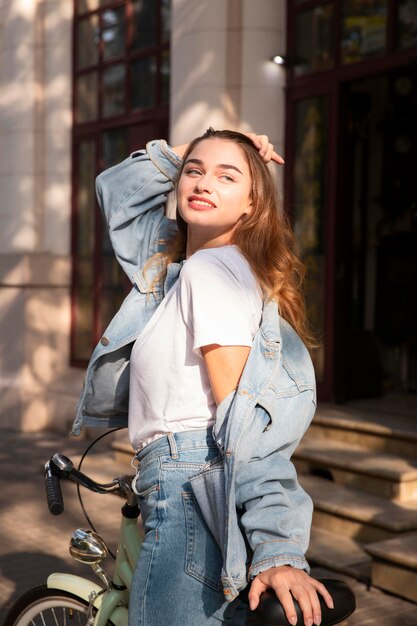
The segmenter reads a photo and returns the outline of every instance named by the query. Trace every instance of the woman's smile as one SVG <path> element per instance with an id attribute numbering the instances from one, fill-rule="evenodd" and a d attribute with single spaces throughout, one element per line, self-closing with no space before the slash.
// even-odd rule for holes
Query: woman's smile
<path id="1" fill-rule="evenodd" d="M 188 204 L 192 209 L 197 210 L 209 210 L 217 207 L 211 200 L 206 198 L 194 195 L 188 198 Z"/>
<path id="2" fill-rule="evenodd" d="M 211 138 L 199 142 L 188 156 L 183 168 L 178 184 L 177 192 L 178 210 L 181 217 L 186 222 L 188 231 L 187 238 L 188 246 L 187 257 L 199 248 L 226 245 L 230 242 L 235 227 L 244 214 L 251 213 L 251 196 L 252 182 L 249 167 L 243 152 L 236 143 L 221 138 Z"/>

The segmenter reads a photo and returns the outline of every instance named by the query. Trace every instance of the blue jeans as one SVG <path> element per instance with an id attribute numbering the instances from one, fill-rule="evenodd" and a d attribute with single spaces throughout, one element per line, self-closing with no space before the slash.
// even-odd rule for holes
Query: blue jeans
<path id="1" fill-rule="evenodd" d="M 159 626 L 166 623 L 170 626 L 219 626 L 223 624 L 233 626 L 244 626 L 246 617 L 246 606 L 237 599 L 231 603 L 225 602 L 220 578 L 222 566 L 222 553 L 205 522 L 193 494 L 189 478 L 200 470 L 204 464 L 218 456 L 219 452 L 211 434 L 211 429 L 184 432 L 167 435 L 148 445 L 136 455 L 138 469 L 135 481 L 135 489 L 138 493 L 145 535 L 141 553 L 133 579 L 130 599 L 129 626 Z"/>

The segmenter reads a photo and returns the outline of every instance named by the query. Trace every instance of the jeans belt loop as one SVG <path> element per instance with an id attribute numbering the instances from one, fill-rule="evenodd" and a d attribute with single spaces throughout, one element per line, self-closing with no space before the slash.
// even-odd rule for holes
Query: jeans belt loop
<path id="1" fill-rule="evenodd" d="M 173 433 L 168 433 L 167 437 L 170 449 L 171 458 L 174 459 L 178 459 L 179 457 L 177 446 L 175 439 L 175 437 Z"/>

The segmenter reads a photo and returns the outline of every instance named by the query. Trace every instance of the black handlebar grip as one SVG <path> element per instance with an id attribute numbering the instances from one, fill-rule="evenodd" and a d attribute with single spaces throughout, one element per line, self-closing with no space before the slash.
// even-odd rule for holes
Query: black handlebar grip
<path id="1" fill-rule="evenodd" d="M 64 505 L 59 477 L 54 474 L 48 466 L 45 472 L 45 484 L 46 494 L 48 505 L 49 510 L 52 515 L 60 515 L 64 510 Z"/>

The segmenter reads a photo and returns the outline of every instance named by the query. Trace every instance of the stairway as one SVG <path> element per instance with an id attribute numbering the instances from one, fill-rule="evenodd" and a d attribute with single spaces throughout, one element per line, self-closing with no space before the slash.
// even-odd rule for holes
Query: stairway
<path id="1" fill-rule="evenodd" d="M 294 455 L 293 459 L 298 471 L 300 482 L 313 499 L 315 509 L 308 558 L 312 563 L 346 574 L 417 603 L 417 412 L 414 397 L 406 401 L 400 396 L 399 400 L 391 399 L 386 402 L 370 401 L 340 407 L 333 405 L 320 406 L 312 424 Z"/>

